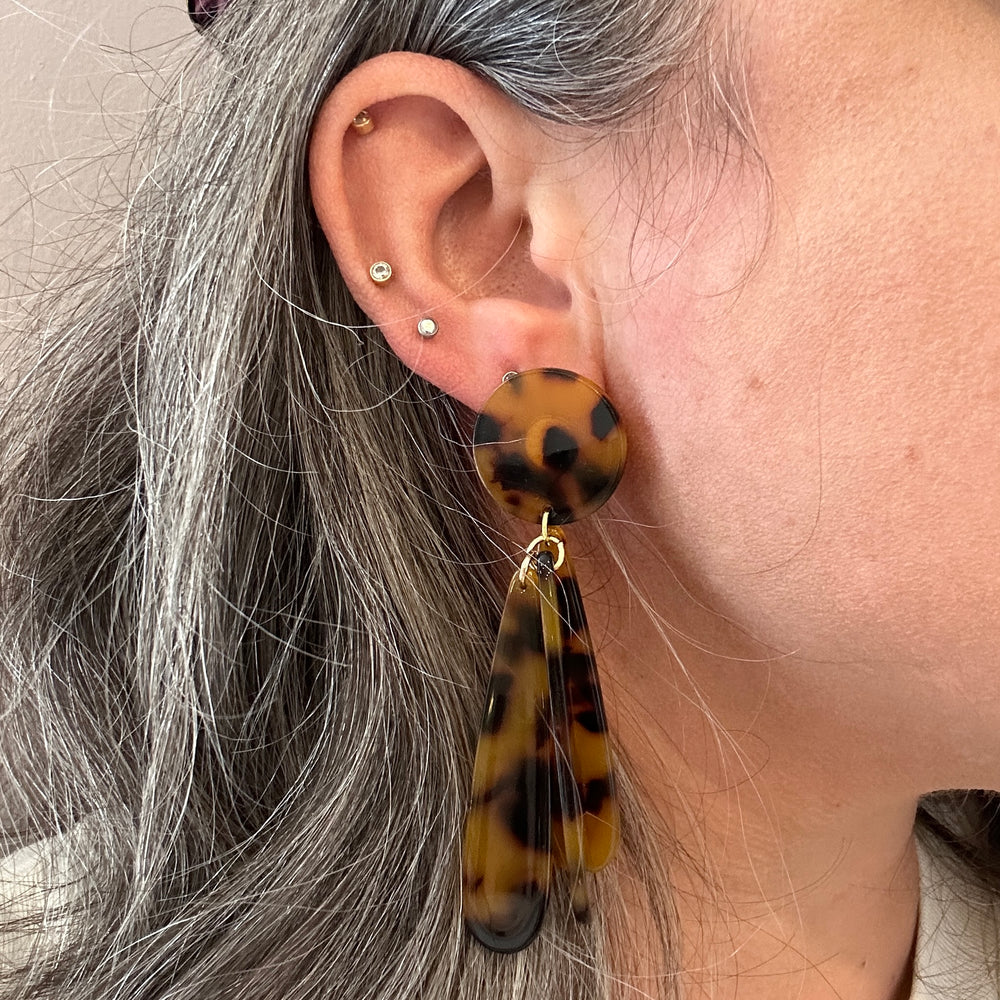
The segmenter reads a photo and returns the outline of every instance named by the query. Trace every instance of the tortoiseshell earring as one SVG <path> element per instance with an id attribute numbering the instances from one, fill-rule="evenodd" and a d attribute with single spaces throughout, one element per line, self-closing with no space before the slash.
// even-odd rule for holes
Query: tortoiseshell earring
<path id="1" fill-rule="evenodd" d="M 474 769 L 472 795 L 463 841 L 463 909 L 467 928 L 480 943 L 497 952 L 516 952 L 532 942 L 542 925 L 554 867 L 568 870 L 574 915 L 585 921 L 590 909 L 584 871 L 599 871 L 613 858 L 619 839 L 619 819 L 600 684 L 579 588 L 567 555 L 563 525 L 595 512 L 612 494 L 624 470 L 627 440 L 614 407 L 593 382 L 567 370 L 547 368 L 508 374 L 480 412 L 474 431 L 474 458 L 481 477 L 495 500 L 511 514 L 541 525 L 509 587 L 492 664 Z"/>

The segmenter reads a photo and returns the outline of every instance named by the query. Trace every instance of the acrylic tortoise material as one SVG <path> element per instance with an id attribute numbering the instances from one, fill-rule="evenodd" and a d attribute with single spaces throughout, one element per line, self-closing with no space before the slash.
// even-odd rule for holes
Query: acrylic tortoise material
<path id="1" fill-rule="evenodd" d="M 566 553 L 565 535 L 557 526 L 591 514 L 611 496 L 623 473 L 627 443 L 616 410 L 593 382 L 562 369 L 538 369 L 508 377 L 487 402 L 476 423 L 473 442 L 476 466 L 491 495 L 511 514 L 542 525 L 509 589 L 493 661 L 474 767 L 472 797 L 463 840 L 463 907 L 467 929 L 489 950 L 512 953 L 528 945 L 540 931 L 556 867 L 566 871 L 573 913 L 582 921 L 590 913 L 585 871 L 598 871 L 613 858 L 619 839 L 619 820 L 602 695 L 580 589 Z"/>
<path id="2" fill-rule="evenodd" d="M 578 584 L 568 559 L 554 572 L 552 554 L 546 550 L 525 574 L 524 584 L 516 574 L 509 589 L 493 663 L 474 768 L 472 798 L 463 845 L 463 897 L 466 926 L 482 944 L 494 951 L 515 952 L 531 942 L 542 924 L 554 866 L 568 870 L 574 911 L 579 920 L 588 917 L 588 896 L 582 872 L 602 869 L 613 857 L 619 840 L 619 817 L 612 773 L 603 700 Z"/>
<path id="3" fill-rule="evenodd" d="M 552 733 L 550 724 L 549 685 L 541 623 L 537 572 L 532 568 L 527 571 L 524 587 L 515 573 L 507 596 L 488 685 L 473 774 L 472 799 L 465 826 L 463 850 L 463 909 L 467 927 L 480 942 L 493 951 L 510 952 L 520 950 L 534 938 L 544 917 L 550 882 Z"/>
<path id="4" fill-rule="evenodd" d="M 476 422 L 473 439 L 475 461 L 481 478 L 497 502 L 515 516 L 538 524 L 547 510 L 553 525 L 564 524 L 581 519 L 599 508 L 611 496 L 623 473 L 627 448 L 625 434 L 615 408 L 592 381 L 563 369 L 547 368 L 526 371 L 506 381 L 490 396 Z"/>

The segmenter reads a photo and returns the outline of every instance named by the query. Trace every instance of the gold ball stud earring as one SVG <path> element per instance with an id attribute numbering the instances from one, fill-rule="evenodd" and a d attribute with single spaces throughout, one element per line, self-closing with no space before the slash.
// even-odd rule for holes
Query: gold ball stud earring
<path id="1" fill-rule="evenodd" d="M 361 110 L 354 118 L 352 122 L 352 127 L 358 133 L 364 135 L 370 133 L 374 128 L 374 123 L 371 116 L 367 110 Z"/>
<path id="2" fill-rule="evenodd" d="M 369 267 L 369 273 L 371 280 L 377 284 L 384 284 L 389 281 L 392 276 L 392 269 L 388 262 L 382 261 L 377 261 Z"/>

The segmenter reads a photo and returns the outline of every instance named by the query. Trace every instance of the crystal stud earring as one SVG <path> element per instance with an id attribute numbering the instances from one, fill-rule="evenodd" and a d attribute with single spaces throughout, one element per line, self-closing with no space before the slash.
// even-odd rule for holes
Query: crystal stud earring
<path id="1" fill-rule="evenodd" d="M 392 276 L 392 268 L 386 261 L 377 261 L 369 267 L 369 273 L 371 280 L 377 284 L 384 284 L 389 281 Z"/>

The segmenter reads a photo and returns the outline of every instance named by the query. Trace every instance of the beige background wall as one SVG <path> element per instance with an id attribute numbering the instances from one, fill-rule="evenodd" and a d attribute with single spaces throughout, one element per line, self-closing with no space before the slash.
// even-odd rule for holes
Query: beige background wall
<path id="1" fill-rule="evenodd" d="M 31 267 L 30 246 L 43 258 L 45 240 L 66 230 L 68 212 L 90 199 L 114 198 L 113 185 L 123 169 L 122 157 L 112 155 L 127 147 L 128 137 L 155 82 L 155 73 L 180 49 L 189 49 L 193 33 L 183 0 L 168 3 L 145 0 L 0 0 L 0 293 L 6 294 Z M 111 154 L 100 165 L 85 162 L 95 154 Z"/>

